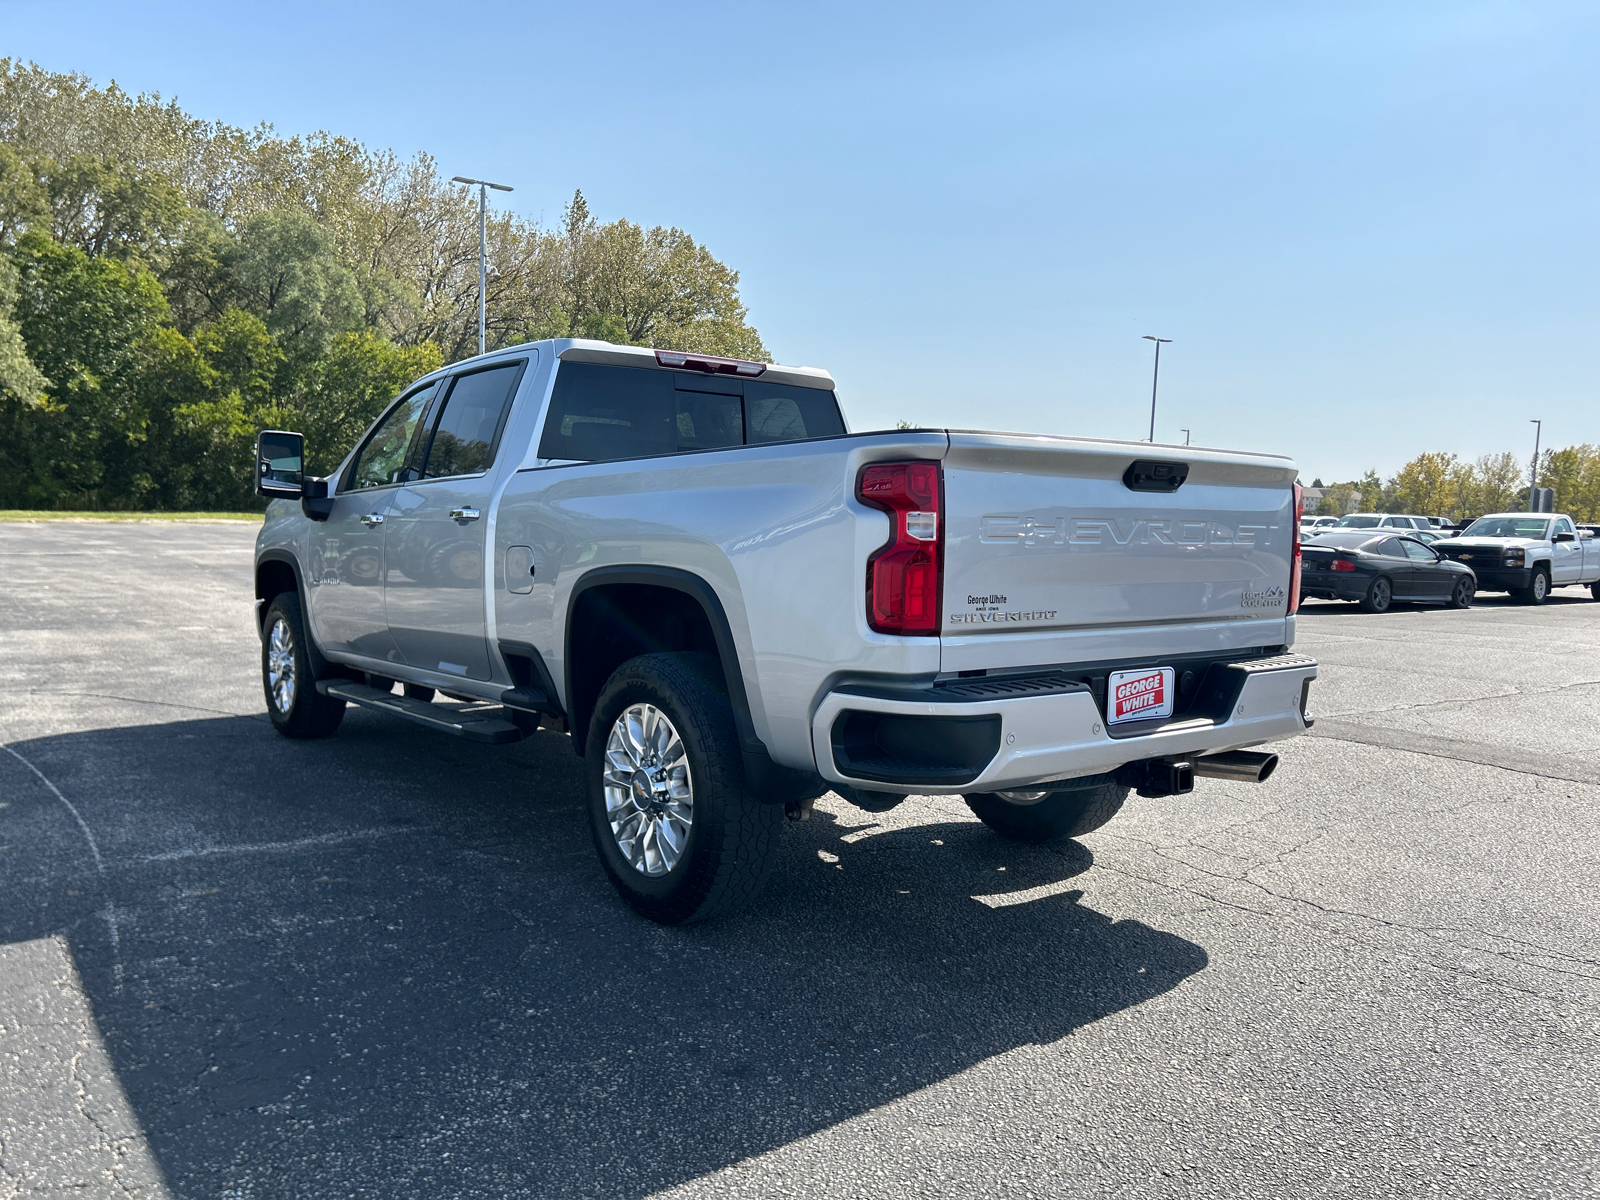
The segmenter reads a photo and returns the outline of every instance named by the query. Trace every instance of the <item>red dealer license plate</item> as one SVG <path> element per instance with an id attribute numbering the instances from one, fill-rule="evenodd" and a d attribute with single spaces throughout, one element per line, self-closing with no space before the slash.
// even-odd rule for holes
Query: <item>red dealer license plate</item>
<path id="1" fill-rule="evenodd" d="M 1110 673 L 1108 684 L 1108 723 L 1169 717 L 1173 712 L 1174 672 L 1172 668 L 1160 667 Z"/>

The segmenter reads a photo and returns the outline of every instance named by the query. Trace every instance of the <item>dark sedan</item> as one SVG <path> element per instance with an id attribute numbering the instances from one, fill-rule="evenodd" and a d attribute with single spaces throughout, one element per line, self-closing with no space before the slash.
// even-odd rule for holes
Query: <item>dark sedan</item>
<path id="1" fill-rule="evenodd" d="M 1302 546 L 1301 597 L 1356 601 L 1368 612 L 1386 612 L 1394 602 L 1435 603 L 1463 609 L 1471 605 L 1476 588 L 1476 577 L 1470 568 L 1444 557 L 1412 537 L 1386 535 L 1374 536 L 1370 530 L 1331 533 L 1317 537 Z"/>

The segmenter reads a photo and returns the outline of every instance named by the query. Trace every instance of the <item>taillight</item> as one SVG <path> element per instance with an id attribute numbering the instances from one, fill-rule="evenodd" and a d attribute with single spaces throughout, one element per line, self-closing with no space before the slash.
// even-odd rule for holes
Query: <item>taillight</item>
<path id="1" fill-rule="evenodd" d="M 1303 488 L 1297 481 L 1293 486 L 1292 554 L 1290 584 L 1288 596 L 1287 615 L 1293 615 L 1297 612 L 1299 599 L 1302 568 L 1302 554 L 1299 532 L 1300 524 L 1303 514 Z"/>
<path id="2" fill-rule="evenodd" d="M 1329 569 L 1334 572 L 1354 573 L 1356 570 L 1356 565 L 1353 560 L 1347 558 L 1335 557 L 1329 565 Z"/>
<path id="3" fill-rule="evenodd" d="M 941 465 L 936 461 L 874 463 L 861 468 L 856 489 L 857 500 L 891 514 L 891 539 L 870 557 L 867 566 L 867 614 L 870 627 L 878 632 L 905 635 L 934 635 L 938 633 L 939 587 L 942 562 L 941 496 L 942 486 Z"/>

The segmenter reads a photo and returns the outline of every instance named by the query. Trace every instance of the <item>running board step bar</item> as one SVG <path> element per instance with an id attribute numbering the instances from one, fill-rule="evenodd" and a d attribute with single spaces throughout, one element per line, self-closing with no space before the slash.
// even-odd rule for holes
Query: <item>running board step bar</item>
<path id="1" fill-rule="evenodd" d="M 491 744 L 505 744 L 520 741 L 524 734 L 514 723 L 499 718 L 505 709 L 497 707 L 457 709 L 416 699 L 345 680 L 324 680 L 317 683 L 317 690 L 324 695 L 361 706 L 381 710 L 469 741 Z"/>

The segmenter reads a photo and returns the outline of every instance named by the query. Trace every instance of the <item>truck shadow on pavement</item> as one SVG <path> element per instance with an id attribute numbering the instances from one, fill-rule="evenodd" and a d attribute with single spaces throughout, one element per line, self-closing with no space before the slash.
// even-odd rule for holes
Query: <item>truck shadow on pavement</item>
<path id="1" fill-rule="evenodd" d="M 34 739 L 14 746 L 62 795 L 2 754 L 0 941 L 67 935 L 114 1065 L 176 1195 L 507 1195 L 639 1197 L 707 1174 L 839 1123 L 1020 1047 L 1054 1043 L 1090 1023 L 1165 993 L 1208 964 L 1200 946 L 1132 920 L 1115 921 L 1079 901 L 1092 855 L 1079 844 L 1055 851 L 1005 843 L 946 804 L 910 801 L 880 827 L 865 812 L 788 826 L 776 875 L 754 909 L 706 926 L 663 930 L 620 904 L 596 864 L 582 812 L 580 766 L 566 738 L 544 732 L 518 746 L 485 751 L 354 710 L 335 739 L 295 744 L 276 737 L 263 717 L 198 720 Z M 74 806 L 97 841 L 101 869 L 62 800 Z"/>

